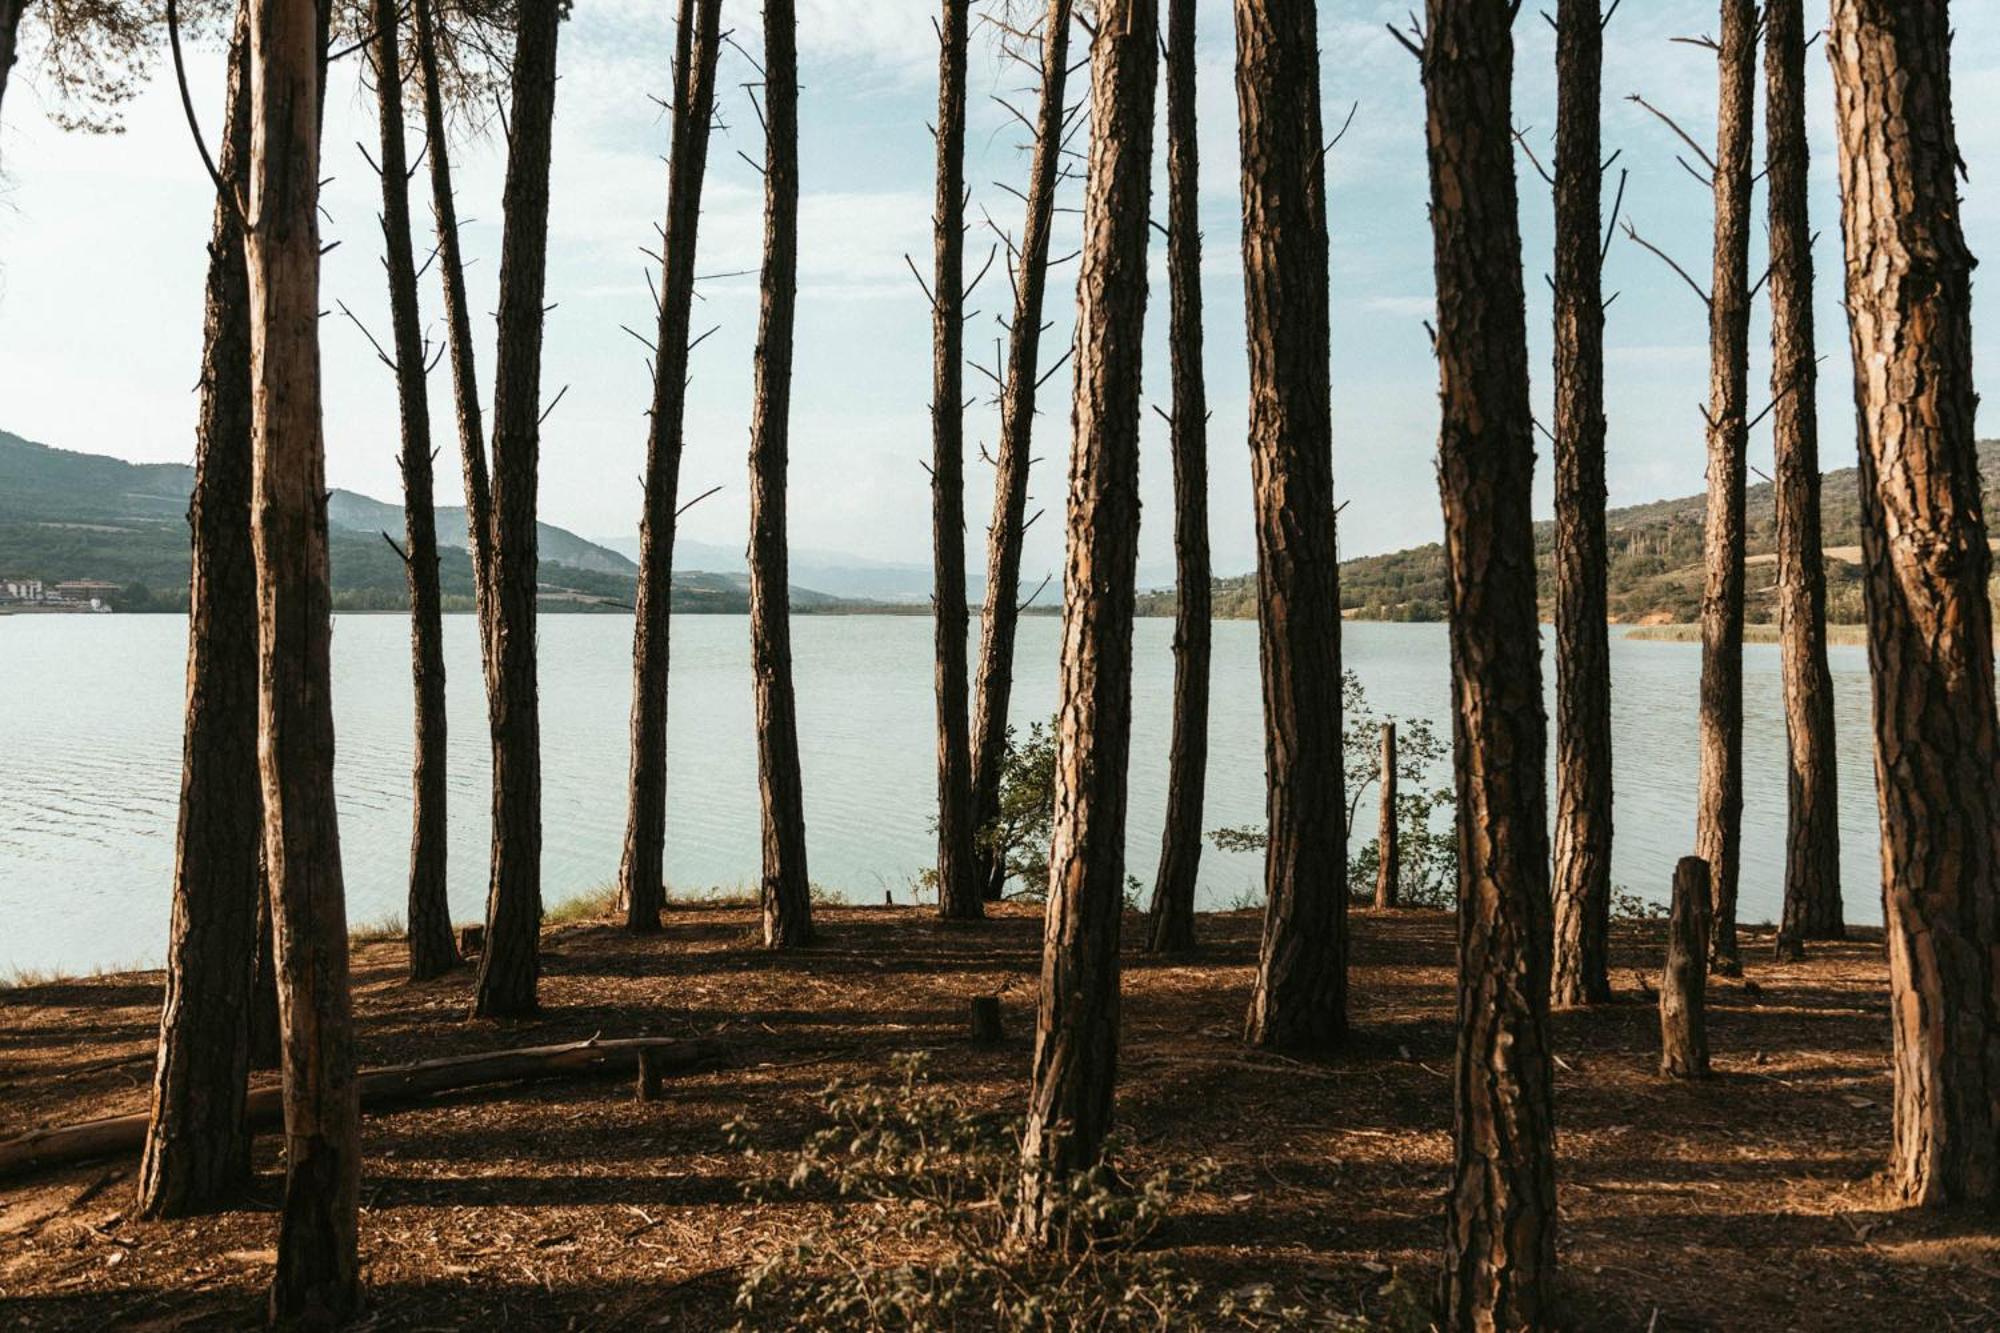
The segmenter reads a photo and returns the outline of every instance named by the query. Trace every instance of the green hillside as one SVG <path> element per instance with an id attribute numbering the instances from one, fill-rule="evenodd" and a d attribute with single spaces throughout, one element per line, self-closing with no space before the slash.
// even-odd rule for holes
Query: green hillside
<path id="1" fill-rule="evenodd" d="M 1705 497 L 1695 495 L 1612 510 L 1607 516 L 1610 618 L 1619 623 L 1687 623 L 1698 619 L 1702 585 L 1701 548 Z M 1359 620 L 1438 621 L 1447 613 L 1443 547 L 1434 544 L 1341 562 L 1342 609 Z M 1831 623 L 1860 623 L 1863 614 L 1860 560 L 1859 477 L 1855 468 L 1825 473 L 1822 488 L 1822 534 L 1827 556 L 1828 618 Z M 1747 488 L 1747 620 L 1758 624 L 1775 622 L 1775 515 L 1773 487 L 1762 481 Z M 1254 575 L 1242 575 L 1214 581 L 1215 615 L 1224 618 L 1255 618 Z M 1551 612 L 1554 524 L 1548 520 L 1535 525 L 1543 614 Z M 1979 457 L 1988 513 L 2000 495 L 2000 441 L 1979 444 Z M 1175 604 L 1171 589 L 1141 594 L 1140 614 L 1172 615 Z"/>

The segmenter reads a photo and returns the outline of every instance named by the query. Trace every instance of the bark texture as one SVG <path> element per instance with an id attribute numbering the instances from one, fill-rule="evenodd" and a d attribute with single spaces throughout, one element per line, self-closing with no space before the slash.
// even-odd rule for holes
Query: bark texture
<path id="1" fill-rule="evenodd" d="M 627 827 L 617 886 L 627 929 L 641 933 L 658 931 L 663 904 L 672 572 L 684 430 L 689 342 L 701 197 L 713 111 L 720 0 L 681 0 L 678 19 L 673 122 L 649 431 L 634 644 L 634 689 Z"/>
<path id="2" fill-rule="evenodd" d="M 939 102 L 934 131 L 937 143 L 933 297 L 932 504 L 934 560 L 934 616 L 938 786 L 937 865 L 940 916 L 966 921 L 983 917 L 983 878 L 975 865 L 975 827 L 972 813 L 967 674 L 968 607 L 966 598 L 963 464 L 964 174 L 969 0 L 943 0 L 940 19 Z"/>
<path id="3" fill-rule="evenodd" d="M 1557 690 L 1556 805 L 1552 888 L 1555 928 L 1552 961 L 1552 1003 L 1567 1007 L 1609 1001 L 1608 949 L 1613 805 L 1610 676 L 1608 639 L 1601 209 L 1601 133 L 1602 20 L 1599 0 L 1560 0 L 1557 11 L 1558 118 L 1556 160 L 1555 330 L 1555 631 Z"/>
<path id="4" fill-rule="evenodd" d="M 382 185 L 385 256 L 392 324 L 393 368 L 397 383 L 405 509 L 405 543 L 402 549 L 411 614 L 414 707 L 413 823 L 406 917 L 410 977 L 416 981 L 442 975 L 457 963 L 446 881 L 447 850 L 446 681 L 425 358 L 410 224 L 409 175 L 404 133 L 400 10 L 396 0 L 375 0 L 372 52 L 380 125 L 379 173 Z"/>
<path id="5" fill-rule="evenodd" d="M 1442 406 L 1439 463 L 1449 587 L 1458 843 L 1459 959 L 1458 1039 L 1453 1082 L 1455 1158 L 1447 1206 L 1446 1262 L 1439 1305 L 1447 1329 L 1532 1329 L 1555 1324 L 1556 1208 L 1552 1079 L 1547 1028 L 1551 939 L 1543 715 L 1531 498 L 1534 456 L 1516 187 L 1510 138 L 1513 54 L 1508 7 L 1493 0 L 1430 0 L 1423 62 L 1437 287 L 1437 340 Z"/>
<path id="6" fill-rule="evenodd" d="M 1177 605 L 1174 637 L 1175 673 L 1166 819 L 1151 909 L 1150 949 L 1160 953 L 1186 952 L 1194 947 L 1195 886 L 1201 851 L 1209 713 L 1211 638 L 1211 581 L 1207 505 L 1207 409 L 1203 357 L 1196 64 L 1195 0 L 1169 0 L 1166 57 L 1168 153 L 1168 267 L 1171 305 L 1170 344 L 1173 390 L 1171 447 L 1174 482 Z"/>
<path id="7" fill-rule="evenodd" d="M 1666 958 L 1661 980 L 1659 1002 L 1662 1042 L 1661 1073 L 1676 1078 L 1706 1078 L 1711 1070 L 1705 1023 L 1706 943 L 1709 936 L 1710 891 L 1707 865 L 1696 857 L 1684 857 L 1676 865 L 1673 882 Z"/>
<path id="8" fill-rule="evenodd" d="M 972 805 L 975 828 L 984 828 L 997 814 L 1001 775 L 1006 755 L 1021 557 L 1032 446 L 1043 309 L 1056 190 L 1064 175 L 1063 150 L 1072 0 L 1050 0 L 1041 31 L 1041 83 L 1023 233 L 1012 259 L 1015 300 L 1009 330 L 1006 374 L 1001 394 L 1001 422 L 995 473 L 995 500 L 987 539 L 988 557 L 972 731 Z M 986 869 L 985 896 L 990 901 L 1001 897 L 1006 877 L 1004 853 L 994 852 Z"/>
<path id="9" fill-rule="evenodd" d="M 492 848 L 485 943 L 478 970 L 474 1015 L 482 1018 L 531 1014 L 538 1007 L 541 831 L 541 794 L 536 651 L 537 528 L 536 511 L 550 156 L 555 93 L 559 8 L 558 0 L 524 0 L 519 9 L 512 81 L 511 141 L 506 174 L 493 411 L 491 580 L 493 659 L 489 713 L 493 758 Z"/>
<path id="10" fill-rule="evenodd" d="M 1890 1188 L 1908 1205 L 2000 1203 L 2000 801 L 1989 580 L 1991 565 L 1975 447 L 1970 275 L 1974 262 L 1964 242 L 1954 173 L 1960 163 L 1952 117 L 1949 14 L 1942 0 L 1834 0 L 1828 45 L 1833 71 L 1856 399 L 1861 431 L 1862 524 L 1882 844 L 1895 1092 Z"/>
<path id="11" fill-rule="evenodd" d="M 1032 1243 L 1061 1247 L 1073 1240 L 1066 1203 L 1075 1178 L 1099 1165 L 1112 1114 L 1119 1024 L 1119 968 L 1131 700 L 1131 650 L 1139 517 L 1138 452 L 1157 40 L 1155 0 L 1099 0 L 1091 50 L 1092 116 L 1078 300 L 1073 436 L 1070 464 L 1055 809 L 1039 1009 L 1022 1152 L 1023 1177 L 1015 1230 Z"/>
<path id="12" fill-rule="evenodd" d="M 1826 603 L 1816 411 L 1816 361 L 1805 98 L 1805 29 L 1803 0 L 1769 0 L 1765 7 L 1766 131 L 1776 512 L 1778 605 L 1789 766 L 1783 918 L 1777 946 L 1781 955 L 1799 957 L 1803 941 L 1844 937 L 1839 861 L 1838 798 L 1832 687 L 1824 629 Z"/>
<path id="13" fill-rule="evenodd" d="M 1250 387 L 1249 433 L 1258 556 L 1257 576 L 1267 779 L 1266 922 L 1245 1038 L 1253 1045 L 1297 1049 L 1331 1047 L 1347 1033 L 1347 908 L 1341 690 L 1341 629 L 1331 445 L 1327 231 L 1315 3 L 1237 0 L 1235 11 L 1245 285 Z"/>
<path id="14" fill-rule="evenodd" d="M 1396 726 L 1393 722 L 1381 724 L 1380 803 L 1378 814 L 1378 875 L 1375 893 L 1375 906 L 1379 909 L 1393 909 L 1399 905 L 1400 851 L 1397 817 L 1398 786 Z"/>
<path id="15" fill-rule="evenodd" d="M 773 949 L 809 945 L 813 936 L 795 699 L 792 679 L 787 544 L 787 473 L 798 250 L 798 89 L 794 0 L 767 0 L 764 7 L 766 136 L 764 242 L 750 455 L 750 609 L 762 832 L 761 899 L 764 943 Z"/>
<path id="16" fill-rule="evenodd" d="M 0 103 L 4 103 L 4 96 L 17 55 L 17 49 L 20 23 L 30 0 L 0 0 Z"/>
<path id="17" fill-rule="evenodd" d="M 1700 751 L 1696 852 L 1709 865 L 1713 900 L 1710 958 L 1715 971 L 1731 975 L 1741 971 L 1736 925 L 1742 814 L 1742 628 L 1744 619 L 1748 340 L 1750 301 L 1748 255 L 1753 179 L 1752 153 L 1758 12 L 1754 0 L 1722 0 L 1717 144 L 1715 149 L 1713 279 L 1709 293 L 1711 384 L 1707 416 L 1707 499 L 1704 532 L 1705 575 L 1701 614 Z"/>
<path id="18" fill-rule="evenodd" d="M 233 203 L 220 197 L 214 205 L 207 280 L 195 479 L 190 511 L 193 545 L 184 755 L 165 996 L 138 1197 L 140 1215 L 157 1219 L 219 1208 L 249 1177 L 249 1140 L 244 1118 L 250 1015 L 262 891 L 259 852 L 263 816 L 257 757 L 258 696 L 256 580 L 250 525 L 252 474 L 249 303 L 242 234 Z M 247 179 L 250 150 L 249 10 L 239 9 L 229 52 L 228 96 L 217 174 L 240 196 Z"/>
<path id="19" fill-rule="evenodd" d="M 253 120 L 246 252 L 250 306 L 254 465 L 253 534 L 258 589 L 261 772 L 265 811 L 264 842 L 273 904 L 286 1129 L 286 1177 L 269 1311 L 273 1323 L 321 1323 L 345 1319 L 359 1304 L 357 1221 L 360 1167 L 359 1110 L 354 1076 L 345 910 L 334 788 L 334 741 L 330 671 L 331 624 L 318 342 L 319 290 L 318 180 L 319 18 L 310 0 L 254 0 L 251 19 Z"/>

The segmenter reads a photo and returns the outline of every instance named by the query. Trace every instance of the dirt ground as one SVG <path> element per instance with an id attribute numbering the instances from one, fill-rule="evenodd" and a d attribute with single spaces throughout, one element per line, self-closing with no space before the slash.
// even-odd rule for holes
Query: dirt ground
<path id="1" fill-rule="evenodd" d="M 822 944 L 796 957 L 771 957 L 755 946 L 753 914 L 740 908 L 676 908 L 662 937 L 639 941 L 599 924 L 551 928 L 540 1020 L 503 1025 L 466 1023 L 470 974 L 409 985 L 397 942 L 357 945 L 354 965 L 364 1065 L 598 1035 L 714 1035 L 732 1044 L 728 1067 L 671 1080 L 665 1101 L 638 1103 L 627 1084 L 600 1080 L 472 1091 L 368 1117 L 361 1234 L 370 1328 L 726 1328 L 737 1283 L 750 1260 L 806 1227 L 811 1206 L 745 1202 L 745 1163 L 723 1126 L 748 1115 L 771 1151 L 791 1149 L 820 1123 L 818 1094 L 833 1076 L 886 1079 L 893 1054 L 930 1049 L 940 1074 L 980 1104 L 1012 1112 L 1023 1104 L 1040 936 L 1038 912 L 1011 905 L 981 926 L 944 926 L 917 908 L 821 908 Z M 1882 1211 L 1872 1179 L 1889 1142 L 1888 1027 L 1879 939 L 1826 948 L 1798 966 L 1767 962 L 1769 934 L 1748 937 L 1749 980 L 1712 983 L 1713 1080 L 1683 1085 L 1657 1076 L 1657 1017 L 1638 970 L 1657 966 L 1658 927 L 1620 927 L 1613 976 L 1626 1003 L 1558 1017 L 1562 1286 L 1573 1329 L 2000 1329 L 2000 1237 L 1991 1218 Z M 1260 926 L 1253 913 L 1204 916 L 1199 959 L 1165 965 L 1128 949 L 1118 1111 L 1137 1168 L 1207 1156 L 1221 1168 L 1158 1238 L 1172 1266 L 1215 1290 L 1269 1281 L 1282 1301 L 1328 1312 L 1368 1312 L 1392 1272 L 1428 1290 L 1436 1267 L 1450 1130 L 1453 930 L 1441 913 L 1353 914 L 1354 1041 L 1342 1056 L 1308 1063 L 1248 1053 L 1237 1042 Z M 255 1324 L 274 1255 L 277 1142 L 259 1139 L 258 1179 L 240 1211 L 182 1223 L 142 1223 L 128 1215 L 135 1162 L 95 1163 L 0 1186 L 0 1327 L 161 1329 Z M 0 991 L 0 1134 L 144 1107 L 161 977 L 150 972 Z M 1008 1035 L 999 1048 L 972 1047 L 963 1036 L 968 997 L 1003 991 Z"/>

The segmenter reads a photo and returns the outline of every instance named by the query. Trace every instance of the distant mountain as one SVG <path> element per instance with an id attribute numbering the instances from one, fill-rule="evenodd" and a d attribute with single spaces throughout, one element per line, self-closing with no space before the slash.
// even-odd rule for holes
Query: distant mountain
<path id="1" fill-rule="evenodd" d="M 136 464 L 115 458 L 55 449 L 0 430 L 0 575 L 59 580 L 96 579 L 121 585 L 126 593 L 113 604 L 124 610 L 177 609 L 185 607 L 189 564 L 187 514 L 194 470 L 182 464 Z M 404 572 L 400 558 L 381 537 L 384 532 L 401 542 L 403 507 L 349 491 L 334 490 L 328 501 L 330 565 L 337 610 L 387 610 L 405 605 Z M 629 610 L 637 566 L 622 554 L 547 523 L 538 525 L 542 602 L 550 610 Z M 747 577 L 730 572 L 707 573 L 691 570 L 675 577 L 675 609 L 685 612 L 741 613 L 748 610 Z M 438 509 L 441 577 L 448 611 L 471 609 L 472 583 L 464 508 Z M 795 586 L 792 603 L 801 611 L 864 610 L 841 598 Z"/>
<path id="2" fill-rule="evenodd" d="M 911 606 L 928 605 L 932 592 L 932 566 L 874 560 L 848 553 L 793 546 L 787 553 L 792 578 L 834 597 Z M 747 548 L 681 537 L 675 542 L 675 569 L 747 576 Z M 636 563 L 640 553 L 638 536 L 632 535 L 599 539 L 599 545 Z M 983 588 L 983 575 L 968 574 L 969 594 L 976 603 Z"/>
<path id="3" fill-rule="evenodd" d="M 1610 617 L 1620 623 L 1689 623 L 1698 619 L 1703 585 L 1702 546 L 1706 497 L 1694 495 L 1612 510 L 1607 514 Z M 1355 619 L 1441 621 L 1448 611 L 1443 547 L 1434 544 L 1342 562 L 1340 574 L 1342 609 Z M 1828 620 L 1833 623 L 1860 623 L 1863 614 L 1860 560 L 1859 476 L 1848 467 L 1823 475 L 1821 501 L 1828 584 Z M 1775 503 L 1772 485 L 1760 482 L 1746 491 L 1747 619 L 1752 623 L 1775 622 Z M 1214 611 L 1219 618 L 1255 618 L 1254 574 L 1215 580 Z M 1543 615 L 1551 614 L 1554 524 L 1546 520 L 1535 525 Z M 1984 441 L 1977 448 L 1987 513 L 2000 501 L 2000 442 Z M 1173 615 L 1175 594 L 1171 589 L 1140 595 L 1140 614 Z"/>

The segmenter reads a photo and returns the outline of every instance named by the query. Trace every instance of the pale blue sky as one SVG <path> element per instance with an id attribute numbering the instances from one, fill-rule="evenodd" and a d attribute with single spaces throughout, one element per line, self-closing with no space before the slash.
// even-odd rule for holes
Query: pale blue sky
<path id="1" fill-rule="evenodd" d="M 804 228 L 793 442 L 793 541 L 898 561 L 928 558 L 929 315 L 902 260 L 906 250 L 928 271 L 935 49 L 925 0 L 801 0 Z M 24 59 L 0 133 L 0 427 L 59 446 L 150 461 L 190 460 L 209 192 L 167 77 L 156 74 L 116 138 L 62 136 L 48 121 Z M 663 207 L 666 128 L 647 95 L 668 89 L 671 7 L 662 0 L 579 0 L 562 37 L 552 210 L 545 399 L 571 386 L 544 429 L 542 510 L 545 518 L 599 539 L 636 530 L 648 387 L 642 349 L 618 328 L 651 323 L 643 256 Z M 1432 539 L 1440 528 L 1433 470 L 1437 383 L 1422 323 L 1432 305 L 1421 99 L 1414 63 L 1383 29 L 1408 3 L 1321 0 L 1322 66 L 1328 121 L 1360 108 L 1331 165 L 1334 412 L 1343 551 L 1363 554 Z M 1701 489 L 1706 314 L 1677 278 L 1621 238 L 1609 261 L 1608 370 L 1611 502 L 1632 503 Z M 1709 200 L 1675 163 L 1670 134 L 1622 97 L 1640 91 L 1705 140 L 1713 136 L 1713 58 L 1667 38 L 1713 30 L 1716 11 L 1706 0 L 1636 0 L 1621 7 L 1608 32 L 1605 137 L 1632 172 L 1626 214 L 1698 276 L 1707 271 Z M 1207 0 L 1202 23 L 1203 202 L 1215 556 L 1220 573 L 1251 568 L 1230 12 L 1225 0 Z M 687 536 L 732 545 L 742 542 L 755 276 L 706 283 L 695 324 L 721 330 L 696 351 L 684 487 L 726 487 L 683 521 Z M 354 144 L 374 141 L 373 102 L 349 60 L 331 86 L 326 134 L 327 309 L 339 298 L 385 334 L 375 178 Z M 337 318 L 323 324 L 330 481 L 392 500 L 398 493 L 393 387 L 360 335 Z M 1853 458 L 1827 71 L 1819 49 L 1809 59 L 1820 294 L 1823 448 L 1829 468 Z M 762 151 L 742 89 L 750 66 L 730 51 L 720 77 L 726 133 L 715 138 L 700 244 L 704 273 L 757 267 L 762 183 L 736 152 Z M 2000 6 L 1960 1 L 1955 67 L 1968 189 L 1966 225 L 1975 254 L 2000 254 L 2000 195 L 1983 188 L 2000 166 L 2000 127 L 1972 111 L 2000 75 Z M 973 207 L 1018 230 L 1020 202 L 992 183 L 1026 176 L 1020 136 L 991 95 L 1033 96 L 977 28 L 970 149 Z M 492 140 L 457 149 L 482 373 L 489 373 L 502 155 Z M 1518 24 L 1517 119 L 1546 160 L 1553 115 L 1553 33 L 1530 6 Z M 1548 191 L 1523 162 L 1521 187 L 1537 400 L 1547 402 Z M 1170 478 L 1157 421 L 1148 421 L 1144 568 L 1155 577 L 1171 566 Z M 1034 492 L 1059 511 L 1067 456 L 1068 372 L 1046 385 Z M 968 346 L 990 364 L 1005 282 L 995 278 L 976 296 Z M 431 393 L 445 495 L 457 487 L 447 377 L 440 368 Z M 1149 396 L 1166 403 L 1164 281 L 1150 301 Z M 222 99 L 220 53 L 200 51 L 190 73 L 210 125 Z M 1051 358 L 1068 342 L 1074 265 L 1050 288 Z M 968 470 L 969 527 L 984 532 L 992 473 L 975 456 Z M 1029 578 L 1059 560 L 1059 512 L 1032 533 Z M 726 0 L 723 19 L 754 49 L 760 13 L 751 0 Z M 969 441 L 992 441 L 996 414 L 983 404 L 968 415 Z M 1752 464 L 1769 470 L 1768 425 L 1752 444 Z M 425 280 L 426 319 L 437 319 L 435 281 Z M 1753 265 L 1762 265 L 1762 191 Z M 1752 384 L 1768 381 L 1758 345 Z"/>

